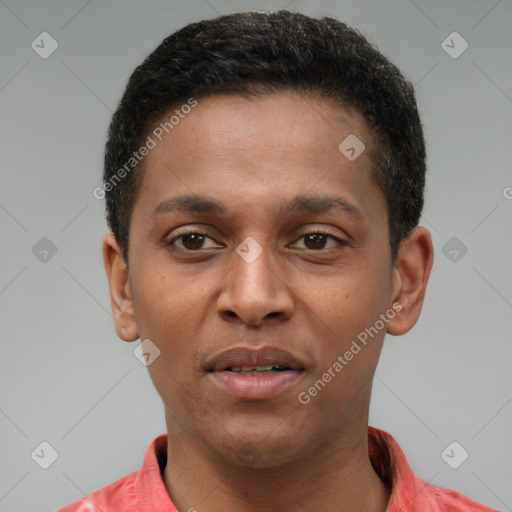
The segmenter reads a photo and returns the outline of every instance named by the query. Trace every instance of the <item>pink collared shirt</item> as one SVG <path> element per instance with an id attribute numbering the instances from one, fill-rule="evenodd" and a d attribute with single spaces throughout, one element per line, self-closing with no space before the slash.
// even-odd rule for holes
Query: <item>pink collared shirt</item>
<path id="1" fill-rule="evenodd" d="M 391 435 L 379 429 L 368 426 L 368 434 L 369 456 L 376 471 L 384 482 L 388 483 L 392 490 L 387 512 L 496 512 L 496 510 L 482 505 L 459 493 L 430 484 L 417 477 L 410 468 L 404 454 L 398 444 Z M 161 475 L 161 469 L 166 465 L 168 436 L 165 434 L 158 437 L 151 442 L 146 452 L 142 468 L 95 492 L 77 502 L 62 509 L 58 512 L 178 512 L 168 493 Z"/>

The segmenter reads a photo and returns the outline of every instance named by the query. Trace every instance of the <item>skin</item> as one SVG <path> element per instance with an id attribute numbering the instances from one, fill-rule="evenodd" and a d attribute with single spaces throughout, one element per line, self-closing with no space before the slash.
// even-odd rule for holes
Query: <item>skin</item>
<path id="1" fill-rule="evenodd" d="M 373 376 L 386 332 L 398 336 L 413 328 L 420 314 L 434 255 L 430 233 L 419 226 L 402 242 L 396 263 L 391 262 L 385 197 L 369 178 L 371 137 L 361 114 L 328 100 L 307 98 L 293 92 L 285 91 L 248 99 L 235 96 L 218 96 L 200 99 L 197 106 L 146 156 L 143 179 L 132 213 L 129 244 L 129 269 L 113 234 L 104 236 L 103 251 L 117 333 L 125 342 L 149 338 L 162 353 L 147 369 L 164 403 L 169 440 L 168 462 L 162 477 L 178 510 L 305 511 L 386 511 L 390 491 L 375 473 L 368 457 L 367 426 Z M 238 344 L 256 347 L 269 345 L 285 349 L 305 363 L 300 381 L 273 399 L 247 402 L 230 397 L 211 383 L 205 366 L 210 357 Z M 298 401 L 298 393 L 308 390 L 366 328 L 374 324 L 396 302 L 403 308 L 306 406 Z M 169 197 L 194 193 L 221 201 L 227 209 L 225 216 L 169 212 L 154 215 L 155 206 Z M 296 194 L 342 197 L 362 213 L 357 217 L 339 209 L 322 213 L 305 212 L 283 217 L 282 209 Z M 338 144 L 353 132 L 368 148 L 352 163 L 338 149 Z M 264 250 L 256 260 L 248 264 L 235 250 L 250 235 Z M 187 237 L 176 240 L 174 247 L 164 244 L 185 231 L 207 234 L 202 244 Z M 313 244 L 306 235 L 318 229 L 344 241 L 343 245 L 326 236 Z"/>

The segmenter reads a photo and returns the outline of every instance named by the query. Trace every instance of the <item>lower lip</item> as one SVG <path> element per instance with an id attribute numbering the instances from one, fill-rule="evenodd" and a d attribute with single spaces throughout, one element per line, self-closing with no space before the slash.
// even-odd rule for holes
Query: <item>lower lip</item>
<path id="1" fill-rule="evenodd" d="M 235 398 L 247 400 L 261 400 L 273 398 L 292 386 L 301 378 L 303 371 L 299 370 L 286 370 L 279 372 L 271 373 L 260 375 L 254 375 L 245 376 L 229 371 L 212 371 L 209 374 L 215 384 L 220 387 L 223 391 Z"/>

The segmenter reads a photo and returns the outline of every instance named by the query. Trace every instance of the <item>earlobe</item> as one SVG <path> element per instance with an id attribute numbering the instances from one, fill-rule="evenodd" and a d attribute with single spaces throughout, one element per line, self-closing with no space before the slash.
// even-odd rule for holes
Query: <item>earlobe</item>
<path id="1" fill-rule="evenodd" d="M 416 323 L 420 315 L 433 262 L 433 246 L 430 233 L 426 228 L 419 226 L 412 230 L 408 237 L 402 241 L 393 274 L 392 304 L 401 304 L 401 309 L 387 325 L 387 333 L 394 335 L 402 335 L 409 331 Z"/>
<path id="2" fill-rule="evenodd" d="M 128 342 L 133 341 L 139 338 L 138 329 L 135 319 L 132 295 L 129 279 L 128 269 L 122 255 L 122 252 L 117 241 L 112 233 L 107 233 L 103 240 L 103 257 L 105 269 L 109 286 L 112 311 L 114 316 L 115 329 L 118 336 L 123 340 Z"/>

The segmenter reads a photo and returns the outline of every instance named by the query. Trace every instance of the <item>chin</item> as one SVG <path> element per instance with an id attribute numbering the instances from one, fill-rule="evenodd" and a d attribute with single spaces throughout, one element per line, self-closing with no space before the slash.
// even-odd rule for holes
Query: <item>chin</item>
<path id="1" fill-rule="evenodd" d="M 245 467 L 257 469 L 274 468 L 294 461 L 300 457 L 300 451 L 301 441 L 294 432 L 281 433 L 281 435 L 269 434 L 269 430 L 255 432 L 253 428 L 252 434 L 247 431 L 227 433 L 217 436 L 210 445 L 216 453 L 229 462 Z"/>

